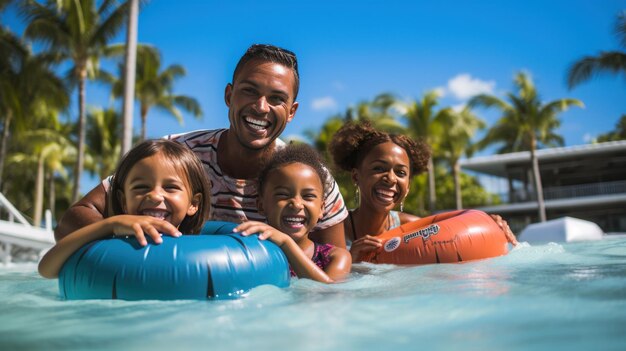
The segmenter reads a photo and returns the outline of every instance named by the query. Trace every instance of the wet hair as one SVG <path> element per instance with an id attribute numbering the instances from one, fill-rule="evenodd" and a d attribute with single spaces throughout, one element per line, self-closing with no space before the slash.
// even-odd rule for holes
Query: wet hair
<path id="1" fill-rule="evenodd" d="M 163 139 L 155 139 L 142 142 L 129 151 L 121 160 L 111 180 L 111 188 L 109 194 L 109 204 L 108 214 L 113 215 L 124 214 L 123 206 L 117 193 L 118 190 L 123 192 L 123 187 L 128 175 L 135 164 L 144 159 L 155 155 L 160 154 L 173 165 L 177 172 L 181 173 L 187 181 L 193 195 L 200 193 L 202 197 L 198 206 L 198 211 L 192 216 L 186 216 L 178 228 L 182 233 L 188 234 L 199 233 L 204 222 L 208 217 L 210 206 L 210 186 L 201 162 L 189 148 L 174 141 Z"/>
<path id="2" fill-rule="evenodd" d="M 353 122 L 347 123 L 338 130 L 329 144 L 329 151 L 332 156 L 335 165 L 339 168 L 349 172 L 353 169 L 358 167 L 362 161 L 374 146 L 387 142 L 392 142 L 401 147 L 405 150 L 408 156 L 410 165 L 410 176 L 417 175 L 425 171 L 431 154 L 430 149 L 426 143 L 421 140 L 414 140 L 404 135 L 387 133 L 376 129 L 367 121 L 357 123 Z"/>
<path id="3" fill-rule="evenodd" d="M 299 88 L 299 76 L 297 59 L 295 54 L 288 50 L 276 46 L 265 44 L 254 44 L 247 49 L 246 53 L 242 56 L 237 64 L 233 74 L 232 82 L 234 83 L 238 74 L 248 62 L 252 61 L 269 62 L 280 64 L 288 68 L 293 72 L 294 78 L 294 102 L 298 94 Z"/>
<path id="4" fill-rule="evenodd" d="M 259 174 L 258 181 L 258 185 L 259 193 L 263 193 L 263 191 L 270 173 L 287 165 L 298 163 L 311 167 L 318 175 L 322 185 L 323 194 L 325 194 L 328 187 L 329 177 L 328 172 L 319 154 L 310 146 L 306 144 L 290 144 L 285 147 L 274 152 L 265 164 Z"/>

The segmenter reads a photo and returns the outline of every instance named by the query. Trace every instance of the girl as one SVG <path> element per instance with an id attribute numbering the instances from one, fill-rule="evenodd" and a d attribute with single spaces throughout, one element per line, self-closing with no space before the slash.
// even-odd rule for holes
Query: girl
<path id="1" fill-rule="evenodd" d="M 323 199 L 328 182 L 328 174 L 316 152 L 306 145 L 289 145 L 274 153 L 259 175 L 259 188 L 258 208 L 261 213 L 266 216 L 268 223 L 249 221 L 239 225 L 235 230 L 245 236 L 258 233 L 261 240 L 268 239 L 278 245 L 286 255 L 291 266 L 291 275 L 303 278 L 309 278 L 320 282 L 329 283 L 342 280 L 349 274 L 351 266 L 351 258 L 348 250 L 328 244 L 318 244 L 309 239 L 309 232 L 323 215 L 324 203 Z"/>
<path id="2" fill-rule="evenodd" d="M 160 139 L 144 141 L 127 153 L 121 161 L 112 178 L 109 202 L 109 217 L 80 229 L 61 239 L 41 260 L 38 267 L 40 275 L 47 278 L 57 278 L 64 263 L 77 249 L 92 241 L 108 237 L 112 234 L 116 236 L 134 235 L 142 246 L 147 245 L 146 234 L 157 244 L 162 242 L 159 232 L 178 237 L 183 233 L 198 233 L 208 215 L 209 203 L 209 186 L 201 163 L 190 149 L 173 141 Z"/>
<path id="3" fill-rule="evenodd" d="M 329 146 L 329 150 L 337 167 L 350 173 L 357 190 L 357 208 L 349 212 L 349 216 L 344 222 L 344 229 L 347 241 L 351 241 L 350 253 L 354 262 L 359 262 L 363 253 L 375 250 L 381 247 L 382 241 L 375 236 L 391 229 L 420 218 L 410 214 L 402 212 L 403 202 L 409 191 L 411 177 L 426 170 L 430 152 L 429 147 L 421 141 L 415 141 L 405 136 L 390 134 L 377 130 L 368 122 L 346 124 L 335 134 Z M 508 225 L 500 216 L 492 215 L 494 219 L 503 229 L 512 243 L 516 243 L 515 238 Z M 392 210 L 400 204 L 400 213 Z"/>

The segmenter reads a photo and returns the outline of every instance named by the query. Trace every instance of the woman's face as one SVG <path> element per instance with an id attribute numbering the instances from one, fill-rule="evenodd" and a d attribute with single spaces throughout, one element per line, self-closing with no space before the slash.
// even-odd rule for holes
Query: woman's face
<path id="1" fill-rule="evenodd" d="M 360 190 L 361 202 L 361 207 L 368 207 L 381 212 L 386 212 L 391 210 L 406 197 L 409 188 L 410 168 L 410 161 L 405 149 L 390 141 L 374 146 L 357 167 L 352 172 L 352 178 L 356 183 Z"/>

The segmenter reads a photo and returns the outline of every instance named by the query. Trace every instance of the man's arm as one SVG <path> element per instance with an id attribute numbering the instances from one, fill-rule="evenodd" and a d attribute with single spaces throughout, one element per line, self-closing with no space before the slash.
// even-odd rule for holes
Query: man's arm
<path id="1" fill-rule="evenodd" d="M 100 183 L 80 200 L 74 204 L 65 212 L 54 231 L 55 239 L 57 242 L 69 234 L 79 229 L 88 225 L 99 221 L 103 219 L 106 206 L 106 192 L 102 183 Z"/>

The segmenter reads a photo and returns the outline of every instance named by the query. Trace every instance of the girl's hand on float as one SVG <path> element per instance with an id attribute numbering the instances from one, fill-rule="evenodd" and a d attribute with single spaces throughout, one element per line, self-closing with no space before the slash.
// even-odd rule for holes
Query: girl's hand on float
<path id="1" fill-rule="evenodd" d="M 155 245 L 162 243 L 161 233 L 175 237 L 179 237 L 182 235 L 175 226 L 168 222 L 168 221 L 150 216 L 138 215 L 119 215 L 108 218 L 111 222 L 113 232 L 115 236 L 121 236 L 134 235 L 141 246 L 147 246 L 146 234 L 154 241 Z"/>
<path id="2" fill-rule="evenodd" d="M 259 240 L 269 240 L 280 247 L 287 241 L 291 238 L 288 235 L 265 223 L 256 221 L 247 221 L 237 226 L 233 231 L 238 232 L 243 236 L 247 236 L 258 233 Z"/>
<path id="3" fill-rule="evenodd" d="M 382 246 L 382 240 L 374 236 L 367 235 L 354 241 L 353 241 L 350 249 L 350 253 L 352 257 L 353 262 L 360 262 L 362 254 L 377 250 Z"/>
<path id="4" fill-rule="evenodd" d="M 518 245 L 518 242 L 514 234 L 510 228 L 507 221 L 505 220 L 500 216 L 495 214 L 491 214 L 492 219 L 497 223 L 504 233 L 508 242 L 512 244 L 514 246 Z"/>

